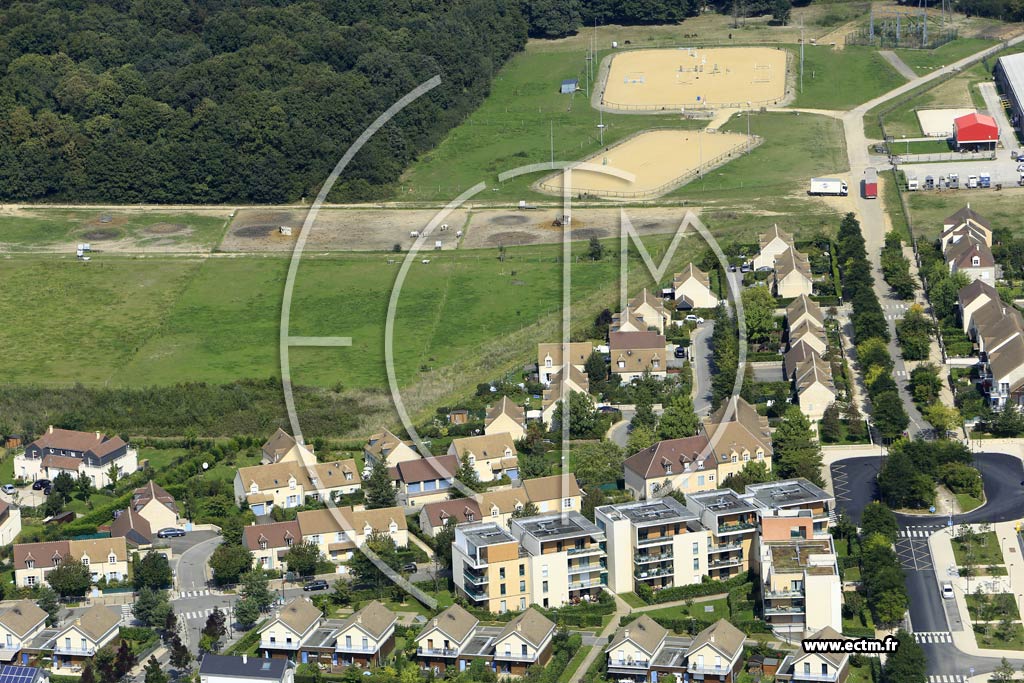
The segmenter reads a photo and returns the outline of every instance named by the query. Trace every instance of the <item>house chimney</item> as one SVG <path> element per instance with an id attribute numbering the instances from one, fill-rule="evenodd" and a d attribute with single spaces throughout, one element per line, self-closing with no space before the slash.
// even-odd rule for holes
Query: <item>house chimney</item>
<path id="1" fill-rule="evenodd" d="M 356 623 L 358 624 L 362 624 L 362 616 L 361 614 L 357 614 L 356 619 Z"/>
<path id="2" fill-rule="evenodd" d="M 517 632 L 521 632 L 522 628 L 521 629 L 522 622 L 520 621 L 516 623 L 516 630 Z"/>
<path id="3" fill-rule="evenodd" d="M 51 425 L 49 425 L 47 432 L 48 433 L 52 434 L 53 432 L 53 426 Z"/>
<path id="4" fill-rule="evenodd" d="M 714 644 L 715 642 L 715 634 L 713 630 L 710 635 L 710 643 Z"/>
<path id="5" fill-rule="evenodd" d="M 435 617 L 433 621 L 433 626 L 436 627 L 438 626 L 439 622 L 437 618 Z"/>
<path id="6" fill-rule="evenodd" d="M 630 635 L 630 629 L 628 628 L 627 627 L 624 631 L 624 639 L 628 639 Z"/>
<path id="7" fill-rule="evenodd" d="M 243 665 L 247 663 L 247 655 L 248 654 L 244 653 L 242 655 L 242 661 Z"/>

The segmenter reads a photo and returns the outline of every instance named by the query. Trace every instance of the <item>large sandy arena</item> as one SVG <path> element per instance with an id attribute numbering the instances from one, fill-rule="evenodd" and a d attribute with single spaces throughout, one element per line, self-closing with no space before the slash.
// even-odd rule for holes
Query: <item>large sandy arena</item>
<path id="1" fill-rule="evenodd" d="M 746 150 L 747 138 L 744 134 L 685 130 L 654 130 L 641 133 L 586 159 L 589 163 L 612 167 L 636 175 L 634 182 L 596 171 L 574 171 L 572 175 L 573 195 L 585 195 L 612 198 L 649 198 L 658 196 L 674 189 L 696 175 L 699 167 L 709 168 L 727 161 L 730 155 L 739 155 Z M 561 195 L 563 174 L 560 172 L 541 181 L 538 186 L 541 190 Z"/>
<path id="2" fill-rule="evenodd" d="M 955 119 L 968 114 L 976 113 L 975 108 L 950 108 L 946 109 L 917 109 L 917 116 L 923 135 L 930 137 L 948 138 L 953 135 L 953 123 Z"/>
<path id="3" fill-rule="evenodd" d="M 683 109 L 729 107 L 765 106 L 783 103 L 786 91 L 787 52 L 783 49 L 760 47 L 738 47 L 734 48 L 690 48 L 635 50 L 612 55 L 602 96 L 601 104 L 609 108 L 633 111 L 642 110 Z"/>

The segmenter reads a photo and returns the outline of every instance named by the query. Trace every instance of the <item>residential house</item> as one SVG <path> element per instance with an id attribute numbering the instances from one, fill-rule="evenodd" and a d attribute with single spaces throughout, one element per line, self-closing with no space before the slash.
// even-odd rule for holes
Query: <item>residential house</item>
<path id="1" fill-rule="evenodd" d="M 717 488 L 717 464 L 704 434 L 696 436 L 660 441 L 626 459 L 624 463 L 625 488 L 638 500 L 663 496 L 672 491 L 687 493 Z"/>
<path id="2" fill-rule="evenodd" d="M 592 344 L 588 342 L 571 342 L 567 344 L 566 343 L 538 343 L 538 379 L 542 384 L 547 385 L 551 383 L 551 376 L 557 373 L 563 369 L 563 363 L 567 362 L 570 366 L 582 371 L 593 350 Z M 563 359 L 563 351 L 567 357 Z"/>
<path id="3" fill-rule="evenodd" d="M 967 300 L 969 308 L 961 308 L 961 314 L 966 322 L 968 335 L 975 343 L 979 353 L 977 377 L 978 387 L 986 396 L 988 404 L 995 410 L 1001 410 L 1008 405 L 1020 405 L 1024 396 L 1024 318 L 1017 309 L 997 299 L 989 300 L 979 305 L 973 305 L 977 299 L 990 296 L 985 292 L 971 293 L 967 291 L 976 284 L 972 283 L 961 290 L 961 306 Z"/>
<path id="4" fill-rule="evenodd" d="M 815 302 L 806 294 L 801 294 L 792 301 L 786 308 L 786 319 L 787 327 L 791 329 L 805 321 L 821 329 L 824 329 L 825 316 L 819 305 Z"/>
<path id="5" fill-rule="evenodd" d="M 709 533 L 707 572 L 712 579 L 728 579 L 750 568 L 752 548 L 757 531 L 758 509 L 749 499 L 738 494 L 731 489 L 720 489 L 686 495 L 686 507 L 697 516 L 701 524 Z"/>
<path id="6" fill-rule="evenodd" d="M 396 480 L 399 504 L 412 508 L 418 508 L 426 504 L 446 500 L 449 494 L 460 465 L 460 460 L 452 454 L 435 457 L 423 458 L 416 460 L 400 462 L 396 467 L 391 469 L 392 477 Z"/>
<path id="7" fill-rule="evenodd" d="M 525 609 L 527 604 L 537 604 L 545 608 L 596 600 L 607 583 L 608 572 L 605 549 L 606 537 L 603 531 L 577 512 L 554 512 L 530 517 L 512 518 L 509 531 L 529 557 L 528 576 L 525 584 L 521 578 L 518 587 L 533 591 L 519 600 L 519 610 Z M 509 608 L 516 609 L 514 600 L 509 599 Z M 500 602 L 498 611 L 504 611 L 504 602 Z"/>
<path id="8" fill-rule="evenodd" d="M 669 632 L 647 615 L 641 615 L 635 620 L 619 628 L 606 648 L 608 674 L 616 680 L 648 680 L 648 673 L 656 656 L 663 648 Z"/>
<path id="9" fill-rule="evenodd" d="M 274 434 L 262 445 L 261 450 L 262 455 L 261 464 L 275 464 L 281 462 L 295 462 L 306 465 L 311 465 L 317 463 L 312 447 L 298 442 L 294 437 L 279 427 Z"/>
<path id="10" fill-rule="evenodd" d="M 20 535 L 22 528 L 22 521 L 20 508 L 0 500 L 0 544 L 5 546 L 13 544 L 16 538 Z"/>
<path id="11" fill-rule="evenodd" d="M 949 243 L 944 251 L 944 258 L 951 273 L 961 272 L 971 280 L 979 280 L 994 283 L 997 276 L 997 270 L 994 258 L 990 248 L 982 241 L 972 236 L 968 236 L 957 241 Z"/>
<path id="12" fill-rule="evenodd" d="M 988 246 L 992 247 L 992 228 L 989 222 L 970 208 L 969 202 L 966 206 L 945 219 L 943 223 L 943 229 L 940 236 L 940 247 L 944 251 L 948 243 L 964 236 L 972 235 L 978 238 Z"/>
<path id="13" fill-rule="evenodd" d="M 363 545 L 368 537 L 375 533 L 389 536 L 400 549 L 408 546 L 408 530 L 403 507 L 393 507 L 368 510 L 355 510 L 351 507 L 339 507 L 326 509 L 302 511 L 296 515 L 303 543 L 310 543 L 317 546 L 326 559 L 337 564 L 351 559 L 353 549 Z"/>
<path id="14" fill-rule="evenodd" d="M 799 365 L 809 360 L 820 357 L 819 352 L 805 340 L 801 340 L 791 345 L 783 356 L 783 369 L 784 375 L 787 381 L 793 381 Z"/>
<path id="15" fill-rule="evenodd" d="M 294 661 L 298 660 L 298 654 L 320 624 L 323 617 L 321 610 L 305 597 L 296 597 L 281 607 L 259 630 L 259 650 L 265 658 L 283 657 Z"/>
<path id="16" fill-rule="evenodd" d="M 960 289 L 958 293 L 958 308 L 964 333 L 967 334 L 970 329 L 973 316 L 981 307 L 991 302 L 997 305 L 1001 303 L 999 295 L 993 285 L 982 280 L 974 280 L 968 285 Z"/>
<path id="17" fill-rule="evenodd" d="M 31 647 L 31 643 L 45 630 L 47 613 L 30 600 L 19 600 L 0 610 L 0 662 L 19 664 L 26 667 L 34 658 L 26 649 Z"/>
<path id="18" fill-rule="evenodd" d="M 419 514 L 419 527 L 429 537 L 433 538 L 441 528 L 448 524 L 457 524 L 477 522 L 481 520 L 481 511 L 478 503 L 473 497 L 429 503 L 423 506 Z"/>
<path id="19" fill-rule="evenodd" d="M 461 463 L 462 457 L 467 457 L 470 465 L 476 471 L 479 481 L 484 482 L 494 481 L 506 475 L 513 480 L 518 479 L 518 456 L 512 435 L 507 432 L 502 433 L 453 439 L 447 453 Z"/>
<path id="20" fill-rule="evenodd" d="M 739 396 L 733 396 L 723 403 L 715 413 L 701 422 L 701 430 L 708 440 L 710 448 L 716 459 L 718 479 L 720 483 L 730 475 L 738 472 L 750 461 L 763 462 L 770 471 L 773 451 L 771 444 L 771 431 L 766 417 L 759 415 L 755 408 Z"/>
<path id="21" fill-rule="evenodd" d="M 248 505 L 255 515 L 260 516 L 267 514 L 275 507 L 287 509 L 303 506 L 308 499 L 315 500 L 328 499 L 336 501 L 345 495 L 353 493 L 361 488 L 361 477 L 353 459 L 310 465 L 295 461 L 285 461 L 272 464 L 239 468 L 234 479 L 234 493 L 237 501 Z"/>
<path id="22" fill-rule="evenodd" d="M 744 490 L 744 494 L 758 509 L 763 524 L 765 518 L 773 513 L 808 513 L 799 515 L 810 520 L 810 533 L 804 535 L 803 538 L 820 538 L 828 535 L 830 527 L 836 523 L 835 497 L 803 477 L 757 484 L 748 484 Z M 795 537 L 791 532 L 790 537 Z"/>
<path id="23" fill-rule="evenodd" d="M 109 581 L 120 581 L 128 577 L 128 563 L 127 546 L 124 537 L 107 538 L 83 540 L 70 540 L 21 544 L 15 544 L 13 551 L 15 575 L 15 582 L 18 587 L 31 587 L 39 585 L 45 580 L 47 574 L 68 557 L 78 560 L 89 567 L 93 582 L 102 579 Z"/>
<path id="24" fill-rule="evenodd" d="M 332 662 L 333 668 L 353 666 L 364 668 L 383 665 L 383 660 L 395 649 L 395 627 L 397 620 L 397 615 L 374 599 L 342 621 L 333 631 L 335 657 Z"/>
<path id="25" fill-rule="evenodd" d="M 116 646 L 119 640 L 119 626 L 121 622 L 121 612 L 110 607 L 99 605 L 95 605 L 88 608 L 57 632 L 52 642 L 53 654 L 53 672 L 62 675 L 81 670 L 85 663 L 93 658 L 98 650 L 106 646 Z"/>
<path id="26" fill-rule="evenodd" d="M 289 521 L 258 525 L 254 524 L 247 526 L 243 529 L 243 546 L 253 554 L 253 567 L 271 571 L 275 570 L 282 571 L 287 568 L 283 558 L 290 548 L 297 544 L 302 544 L 302 535 L 298 521 Z"/>
<path id="27" fill-rule="evenodd" d="M 155 534 L 150 523 L 130 506 L 123 510 L 115 511 L 115 518 L 110 527 L 110 536 L 124 538 L 127 545 L 133 548 L 146 547 L 151 545 Z"/>
<path id="28" fill-rule="evenodd" d="M 621 383 L 626 384 L 647 374 L 662 379 L 667 376 L 666 338 L 662 335 L 652 332 L 610 332 L 609 337 L 611 372 L 619 377 Z"/>
<path id="29" fill-rule="evenodd" d="M 14 457 L 14 477 L 31 481 L 42 478 L 53 479 L 62 472 L 67 472 L 76 478 L 83 472 L 97 488 L 102 488 L 111 483 L 110 474 L 112 467 L 116 467 L 119 478 L 132 474 L 138 470 L 137 450 L 117 436 L 109 437 L 99 432 L 83 432 L 55 428 L 51 425 L 41 437 L 28 445 L 23 452 Z"/>
<path id="30" fill-rule="evenodd" d="M 496 671 L 500 676 L 512 676 L 521 677 L 525 675 L 528 668 L 534 665 L 544 666 L 550 660 L 553 640 L 556 628 L 556 624 L 535 609 L 530 607 L 507 623 L 494 640 L 492 660 Z"/>
<path id="31" fill-rule="evenodd" d="M 656 591 L 671 587 L 700 583 L 707 574 L 709 532 L 700 525 L 697 515 L 670 495 L 661 498 L 602 506 L 595 510 L 596 526 L 605 533 L 608 562 L 608 586 L 613 593 L 635 592 L 643 583 Z"/>
<path id="32" fill-rule="evenodd" d="M 671 319 L 671 314 L 666 310 L 663 299 L 656 296 L 644 288 L 641 293 L 628 301 L 626 308 L 623 312 L 614 314 L 609 328 L 611 332 L 634 332 L 655 331 L 659 334 L 664 334 L 666 326 Z"/>
<path id="33" fill-rule="evenodd" d="M 589 377 L 583 372 L 571 366 L 568 378 L 563 382 L 561 371 L 552 375 L 551 382 L 544 390 L 542 396 L 542 406 L 541 419 L 545 425 L 552 425 L 556 409 L 562 399 L 563 395 L 569 395 L 577 393 L 587 398 L 590 403 L 594 405 L 594 399 L 590 396 Z"/>
<path id="34" fill-rule="evenodd" d="M 457 604 L 453 604 L 428 622 L 421 632 L 416 636 L 417 659 L 424 671 L 432 671 L 435 676 L 445 676 L 448 670 L 464 671 L 468 667 L 473 655 L 482 648 L 471 648 L 479 620 Z"/>
<path id="35" fill-rule="evenodd" d="M 781 230 L 776 224 L 766 233 L 759 235 L 760 252 L 753 260 L 752 266 L 756 270 L 774 268 L 777 257 L 787 250 L 792 248 L 794 244 L 792 235 Z"/>
<path id="36" fill-rule="evenodd" d="M 251 657 L 244 654 L 239 657 L 218 655 L 208 653 L 203 656 L 199 668 L 199 683 L 294 683 L 294 664 L 285 659 L 267 659 Z"/>
<path id="37" fill-rule="evenodd" d="M 807 532 L 807 519 L 796 516 L 771 524 L 769 518 L 762 520 L 761 532 L 758 536 L 759 549 L 755 554 L 757 564 L 755 568 L 761 582 L 762 608 L 764 619 L 777 632 L 797 637 L 815 632 L 827 626 L 837 630 L 842 629 L 842 587 L 832 537 L 826 534 L 815 538 L 800 538 L 798 534 Z M 798 537 L 792 537 L 795 529 Z"/>
<path id="38" fill-rule="evenodd" d="M 711 290 L 709 275 L 690 263 L 682 271 L 673 275 L 672 289 L 676 310 L 708 309 L 717 307 L 719 300 L 716 294 Z"/>
<path id="39" fill-rule="evenodd" d="M 525 411 L 523 407 L 514 403 L 507 396 L 503 396 L 499 402 L 488 411 L 485 420 L 484 434 L 489 435 L 509 433 L 514 442 L 523 439 L 526 432 L 526 426 Z"/>
<path id="40" fill-rule="evenodd" d="M 742 667 L 742 658 L 746 637 L 744 633 L 724 619 L 720 619 L 695 636 L 686 652 L 687 670 L 692 680 L 702 680 L 706 683 L 735 683 Z"/>
<path id="41" fill-rule="evenodd" d="M 564 475 L 554 475 L 529 479 L 522 481 L 521 490 L 526 494 L 526 499 L 536 507 L 538 512 L 542 514 L 550 512 L 581 512 L 582 493 L 574 476 L 570 474 Z"/>
<path id="42" fill-rule="evenodd" d="M 775 675 L 775 680 L 779 683 L 845 683 L 849 673 L 849 654 L 845 653 L 806 652 L 799 650 L 787 655 L 782 661 Z M 812 635 L 810 639 L 836 641 L 843 640 L 844 636 L 831 627 L 826 626 Z"/>
<path id="43" fill-rule="evenodd" d="M 368 442 L 364 447 L 364 456 L 367 469 L 371 468 L 376 462 L 384 462 L 388 467 L 393 467 L 402 462 L 420 459 L 422 457 L 411 444 L 400 439 L 387 429 L 371 436 Z"/>
<path id="44" fill-rule="evenodd" d="M 481 521 L 486 521 L 507 528 L 514 513 L 522 510 L 529 501 L 526 490 L 520 486 L 509 489 L 499 489 L 486 491 L 474 497 L 478 502 L 481 513 Z"/>
<path id="45" fill-rule="evenodd" d="M 788 330 L 789 342 L 790 347 L 803 343 L 808 345 L 818 354 L 824 354 L 827 347 L 827 338 L 825 330 L 812 321 L 804 320 Z"/>
<path id="46" fill-rule="evenodd" d="M 152 480 L 145 485 L 135 490 L 133 494 L 130 506 L 134 513 L 146 520 L 151 528 L 158 531 L 163 528 L 176 527 L 178 523 L 178 509 L 174 497 Z"/>
<path id="47" fill-rule="evenodd" d="M 797 365 L 794 377 L 794 384 L 801 412 L 811 421 L 818 421 L 822 419 L 825 411 L 836 400 L 837 392 L 833 379 L 831 365 L 819 357 L 815 357 Z"/>
<path id="48" fill-rule="evenodd" d="M 774 294 L 782 298 L 791 298 L 803 295 L 810 296 L 813 292 L 813 281 L 811 267 L 807 256 L 794 248 L 790 248 L 777 255 L 774 266 L 773 283 Z"/>

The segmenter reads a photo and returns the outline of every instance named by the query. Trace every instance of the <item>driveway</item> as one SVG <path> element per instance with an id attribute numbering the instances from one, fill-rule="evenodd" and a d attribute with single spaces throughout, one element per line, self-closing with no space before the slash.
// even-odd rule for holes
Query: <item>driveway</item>
<path id="1" fill-rule="evenodd" d="M 222 540 L 222 537 L 211 532 L 193 532 L 184 537 L 173 539 L 164 539 L 171 548 L 171 540 L 183 543 L 191 541 L 190 545 L 179 554 L 175 553 L 174 567 L 176 582 L 179 593 L 186 594 L 208 589 L 210 576 L 208 565 L 208 560 Z M 200 534 L 207 534 L 206 539 L 200 539 Z"/>
<path id="2" fill-rule="evenodd" d="M 712 354 L 710 343 L 714 328 L 714 321 L 708 321 L 697 327 L 691 336 L 691 355 L 693 370 L 693 389 L 692 394 L 695 414 L 699 416 L 705 416 L 710 413 L 712 394 L 711 380 L 712 376 Z"/>

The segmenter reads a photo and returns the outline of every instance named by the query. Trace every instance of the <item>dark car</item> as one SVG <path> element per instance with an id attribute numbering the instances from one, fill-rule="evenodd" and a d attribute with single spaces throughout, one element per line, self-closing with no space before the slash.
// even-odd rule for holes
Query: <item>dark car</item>
<path id="1" fill-rule="evenodd" d="M 52 486 L 48 485 L 44 488 L 43 488 L 42 492 L 45 496 L 49 496 L 50 495 L 52 491 Z"/>
<path id="2" fill-rule="evenodd" d="M 158 531 L 157 536 L 159 538 L 163 538 L 182 537 L 186 536 L 186 531 L 178 528 L 165 528 Z"/>
<path id="3" fill-rule="evenodd" d="M 321 579 L 317 579 L 308 582 L 303 585 L 303 591 L 309 592 L 314 591 L 325 590 L 329 588 L 328 581 Z"/>
<path id="4" fill-rule="evenodd" d="M 674 351 L 674 357 L 678 359 L 682 359 L 686 358 L 686 351 L 685 347 L 681 346 L 677 346 Z"/>
<path id="5" fill-rule="evenodd" d="M 42 490 L 46 488 L 50 487 L 51 483 L 49 479 L 38 479 L 33 483 L 32 488 L 34 490 Z"/>
<path id="6" fill-rule="evenodd" d="M 418 569 L 416 563 L 410 562 L 403 565 L 403 571 L 409 573 L 415 573 Z"/>

